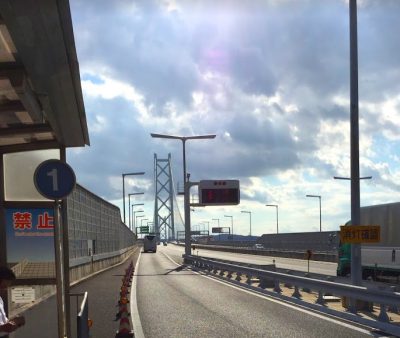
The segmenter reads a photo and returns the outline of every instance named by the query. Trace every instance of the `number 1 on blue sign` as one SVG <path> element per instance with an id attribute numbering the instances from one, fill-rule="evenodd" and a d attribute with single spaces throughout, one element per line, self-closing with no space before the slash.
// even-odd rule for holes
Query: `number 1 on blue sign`
<path id="1" fill-rule="evenodd" d="M 52 171 L 47 172 L 47 176 L 52 177 L 53 183 L 52 181 L 53 185 L 53 191 L 58 191 L 58 184 L 57 173 L 57 169 L 55 168 L 51 170 Z"/>

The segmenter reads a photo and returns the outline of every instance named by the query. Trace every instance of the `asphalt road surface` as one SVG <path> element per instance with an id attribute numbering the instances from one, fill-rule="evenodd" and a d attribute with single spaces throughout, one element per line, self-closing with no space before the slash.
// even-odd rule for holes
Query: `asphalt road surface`
<path id="1" fill-rule="evenodd" d="M 278 257 L 265 256 L 248 254 L 243 254 L 231 252 L 226 252 L 211 250 L 197 249 L 192 253 L 194 254 L 206 257 L 211 257 L 247 263 L 258 264 L 272 264 L 274 259 L 277 268 L 302 271 L 307 272 L 307 260 Z M 336 276 L 337 263 L 310 260 L 310 272 L 313 273 L 327 275 Z M 184 247 L 182 246 L 168 244 L 169 252 L 176 251 L 175 256 L 181 256 L 184 252 Z"/>
<path id="2" fill-rule="evenodd" d="M 181 263 L 181 253 L 176 246 L 168 245 L 167 247 L 159 246 L 157 253 L 142 253 L 139 262 L 139 268 L 135 271 L 137 283 L 136 298 L 140 321 L 145 337 L 153 338 L 162 337 L 264 337 L 359 337 L 370 336 L 369 332 L 339 321 L 327 318 L 320 315 L 285 304 L 255 293 L 244 290 L 196 273 L 174 262 Z"/>

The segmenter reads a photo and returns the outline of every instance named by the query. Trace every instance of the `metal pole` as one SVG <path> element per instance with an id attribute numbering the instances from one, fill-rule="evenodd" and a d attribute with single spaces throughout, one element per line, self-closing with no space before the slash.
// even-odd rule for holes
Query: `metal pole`
<path id="1" fill-rule="evenodd" d="M 132 226 L 131 217 L 131 208 L 133 213 L 133 206 L 141 205 L 145 205 L 142 203 L 136 203 L 131 205 L 130 202 L 130 197 L 136 195 L 141 195 L 145 194 L 142 192 L 138 192 L 140 193 L 132 193 L 128 194 L 129 199 L 128 204 L 128 211 L 129 209 L 128 219 L 129 227 L 133 232 L 134 226 Z"/>
<path id="2" fill-rule="evenodd" d="M 358 103 L 359 99 L 358 94 L 358 57 L 357 34 L 357 0 L 350 0 L 349 3 L 350 35 L 350 116 L 351 150 L 350 154 L 351 158 L 351 224 L 355 226 L 360 225 L 360 203 L 359 148 L 359 116 Z M 361 285 L 362 280 L 361 257 L 361 249 L 360 244 L 351 244 L 351 280 L 353 285 Z"/>
<path id="3" fill-rule="evenodd" d="M 231 232 L 232 236 L 232 240 L 233 240 L 233 236 L 234 232 L 233 231 L 234 231 L 233 226 L 233 216 L 228 215 L 224 215 L 224 217 L 227 217 L 231 218 L 231 226 L 232 230 Z"/>
<path id="4" fill-rule="evenodd" d="M 185 230 L 185 255 L 190 255 L 191 253 L 191 242 L 190 244 L 191 236 L 191 230 L 190 199 L 190 187 L 189 180 L 186 173 L 186 162 L 185 143 L 186 139 L 182 138 L 183 154 L 183 164 L 184 186 L 184 208 Z"/>
<path id="5" fill-rule="evenodd" d="M 125 174 L 122 174 L 123 182 L 123 217 L 124 223 L 126 223 L 125 216 L 125 188 L 124 184 Z"/>
<path id="6" fill-rule="evenodd" d="M 186 182 L 189 182 L 189 178 L 186 172 L 186 163 L 185 144 L 186 140 L 191 139 L 213 139 L 217 135 L 203 135 L 184 137 L 151 133 L 151 136 L 157 138 L 178 139 L 182 141 L 183 147 L 183 164 L 184 186 L 184 210 L 185 216 L 184 214 L 185 224 L 185 254 L 189 256 L 191 252 L 190 247 L 190 196 L 189 196 L 191 184 Z"/>
<path id="7" fill-rule="evenodd" d="M 252 226 L 251 221 L 251 212 L 249 212 L 250 218 L 250 238 L 252 235 L 252 233 L 251 224 Z"/>
<path id="8" fill-rule="evenodd" d="M 320 215 L 320 232 L 322 232 L 322 222 L 321 207 L 321 195 L 319 198 Z"/>
<path id="9" fill-rule="evenodd" d="M 191 247 L 190 242 L 191 236 L 190 231 L 191 233 L 190 216 L 190 205 L 189 198 L 190 186 L 190 182 L 185 180 L 187 179 L 185 177 L 184 186 L 184 204 L 185 232 L 185 255 L 190 255 L 191 253 Z M 184 163 L 184 173 L 186 169 Z"/>
<path id="10" fill-rule="evenodd" d="M 126 225 L 125 207 L 125 189 L 124 182 L 125 176 L 136 175 L 143 175 L 146 173 L 144 172 L 136 172 L 132 173 L 124 173 L 122 174 L 123 182 L 123 220 Z"/>
<path id="11" fill-rule="evenodd" d="M 69 261 L 69 246 L 68 213 L 68 207 L 67 202 L 69 200 L 65 199 L 61 201 L 60 209 L 61 211 L 60 221 L 62 234 L 62 238 L 63 272 L 63 279 L 64 295 L 66 328 L 66 333 L 67 337 L 71 337 L 71 330 L 70 297 L 70 279 L 69 274 L 70 270 Z M 66 151 L 65 147 L 60 147 L 60 159 L 66 163 Z"/>
<path id="12" fill-rule="evenodd" d="M 186 140 L 184 139 L 180 139 L 182 140 L 183 148 L 183 167 L 184 183 L 185 183 L 187 179 L 186 170 L 186 161 L 185 146 L 185 142 Z M 184 197 L 189 199 L 189 196 L 187 198 L 186 196 Z"/>
<path id="13" fill-rule="evenodd" d="M 131 210 L 130 205 L 131 207 L 130 200 L 131 194 L 128 194 L 128 219 L 129 229 L 131 229 L 131 225 L 130 221 L 131 217 Z"/>
<path id="14" fill-rule="evenodd" d="M 131 224 L 132 230 L 132 232 L 134 228 L 135 230 L 135 224 L 133 222 L 133 218 L 135 217 L 133 213 L 134 213 L 133 208 L 135 206 L 131 205 L 132 213 L 132 217 L 129 216 L 129 223 Z"/>
<path id="15" fill-rule="evenodd" d="M 54 234 L 55 256 L 56 279 L 57 297 L 58 329 L 58 338 L 66 338 L 67 337 L 66 309 L 64 287 L 64 277 L 63 251 L 62 232 L 60 228 L 60 202 L 56 200 L 54 206 Z"/>

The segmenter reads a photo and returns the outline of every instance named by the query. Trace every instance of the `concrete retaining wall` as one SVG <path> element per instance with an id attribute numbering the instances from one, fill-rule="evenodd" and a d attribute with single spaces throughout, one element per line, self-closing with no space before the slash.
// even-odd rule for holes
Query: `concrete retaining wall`
<path id="1" fill-rule="evenodd" d="M 84 257 L 79 259 L 71 260 L 70 265 L 70 282 L 73 283 L 78 281 L 92 274 L 117 264 L 121 262 L 133 252 L 137 246 L 135 245 L 131 247 L 126 249 L 106 255 L 96 255 L 89 257 Z"/>
<path id="2" fill-rule="evenodd" d="M 300 251 L 304 252 L 307 250 L 311 250 L 317 252 L 322 252 L 337 251 L 339 244 L 340 236 L 338 231 L 327 231 L 323 232 L 313 232 L 293 233 L 271 234 L 264 234 L 256 241 L 268 249 L 274 249 L 296 251 Z"/>

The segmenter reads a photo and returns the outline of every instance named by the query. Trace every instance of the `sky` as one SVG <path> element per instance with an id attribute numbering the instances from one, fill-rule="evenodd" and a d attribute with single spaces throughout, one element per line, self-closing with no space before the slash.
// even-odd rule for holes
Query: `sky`
<path id="1" fill-rule="evenodd" d="M 264 205 L 277 204 L 279 214 L 279 232 L 319 231 L 319 203 L 317 198 L 307 198 L 306 194 L 321 195 L 322 231 L 336 230 L 350 219 L 350 181 L 333 180 L 333 176 L 350 177 L 350 107 L 349 17 L 348 0 L 223 0 L 219 1 L 165 0 L 70 0 L 75 38 L 91 146 L 68 150 L 68 160 L 74 169 L 79 183 L 101 197 L 122 208 L 122 173 L 145 171 L 144 177 L 125 177 L 126 193 L 144 192 L 144 196 L 135 196 L 134 203 L 145 203 L 145 216 L 152 221 L 154 210 L 154 153 L 161 159 L 171 154 L 175 185 L 183 182 L 181 141 L 153 139 L 149 133 L 157 133 L 184 136 L 216 134 L 216 139 L 188 141 L 186 148 L 187 171 L 194 182 L 204 179 L 239 179 L 241 188 L 241 203 L 237 206 L 196 208 L 192 215 L 192 225 L 207 220 L 211 225 L 230 226 L 232 215 L 235 233 L 249 235 L 249 215 L 240 211 L 252 211 L 252 235 L 276 232 L 276 209 Z M 360 169 L 360 176 L 372 176 L 371 180 L 361 180 L 361 206 L 399 201 L 400 186 L 400 132 L 400 41 L 398 37 L 400 4 L 398 0 L 358 0 Z"/>

